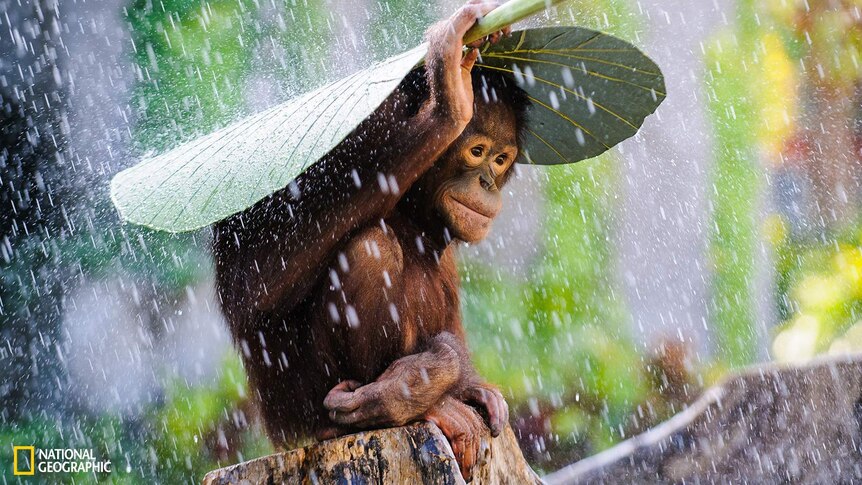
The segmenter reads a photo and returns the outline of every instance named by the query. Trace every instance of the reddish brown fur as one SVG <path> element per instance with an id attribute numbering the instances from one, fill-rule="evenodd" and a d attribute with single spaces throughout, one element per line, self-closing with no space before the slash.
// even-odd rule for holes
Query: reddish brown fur
<path id="1" fill-rule="evenodd" d="M 465 101 L 446 71 L 459 70 L 460 49 L 444 26 L 431 32 L 426 89 L 419 73 L 407 79 L 376 113 L 318 164 L 299 177 L 295 185 L 216 226 L 214 242 L 219 296 L 232 332 L 242 352 L 252 391 L 256 393 L 270 438 L 278 446 L 288 446 L 310 436 L 326 437 L 374 426 L 396 425 L 423 418 L 437 423 L 451 441 L 462 466 L 474 462 L 481 419 L 465 402 L 478 405 L 496 435 L 507 418 L 505 402 L 497 391 L 481 381 L 471 365 L 464 338 L 459 305 L 459 279 L 454 259 L 453 237 L 471 241 L 485 235 L 474 227 L 480 211 L 493 217 L 514 158 L 518 118 L 508 106 L 477 100 L 469 126 L 459 117 Z M 467 6 L 452 21 L 462 33 L 486 7 Z M 490 135 L 487 154 L 476 158 L 469 154 L 479 134 Z M 456 193 L 460 204 L 446 198 Z M 512 159 L 496 154 L 503 149 Z"/>

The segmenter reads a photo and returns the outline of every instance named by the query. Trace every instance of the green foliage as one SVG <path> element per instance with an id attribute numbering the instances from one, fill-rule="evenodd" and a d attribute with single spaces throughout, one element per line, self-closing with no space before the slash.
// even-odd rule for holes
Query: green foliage
<path id="1" fill-rule="evenodd" d="M 842 353 L 862 350 L 862 271 L 862 221 L 829 235 L 828 242 L 794 241 L 786 236 L 777 247 L 781 308 L 785 320 L 775 337 L 772 348 L 775 359 L 782 361 L 805 361 L 820 353 Z"/>
<path id="2" fill-rule="evenodd" d="M 150 453 L 159 458 L 150 463 L 151 471 L 165 483 L 175 483 L 199 481 L 206 472 L 252 457 L 262 456 L 273 452 L 271 446 L 257 428 L 249 428 L 242 408 L 248 408 L 246 401 L 246 378 L 238 357 L 232 353 L 222 369 L 218 381 L 211 386 L 190 387 L 186 382 L 174 381 L 168 386 L 165 406 L 156 407 L 145 417 L 145 421 L 151 428 L 147 430 Z M 227 460 L 221 460 L 218 451 L 221 449 Z"/>
<path id="3" fill-rule="evenodd" d="M 200 235 L 189 234 L 177 235 L 154 231 L 138 227 L 117 225 L 102 231 L 85 232 L 62 243 L 62 256 L 81 273 L 97 278 L 120 272 L 124 274 L 150 280 L 164 292 L 180 292 L 187 286 L 193 286 L 212 272 L 210 258 L 202 248 L 205 244 Z"/>
<path id="4" fill-rule="evenodd" d="M 602 449 L 624 438 L 632 411 L 647 397 L 648 383 L 643 374 L 643 361 L 629 336 L 624 308 L 609 277 L 613 256 L 608 248 L 610 197 L 614 166 L 609 156 L 575 165 L 551 168 L 547 183 L 547 212 L 540 258 L 532 265 L 529 278 L 522 282 L 477 265 L 469 265 L 464 270 L 464 317 L 470 336 L 474 359 L 482 374 L 503 389 L 513 407 L 528 415 L 549 414 L 551 428 L 560 438 L 563 447 L 574 448 L 586 442 L 590 448 Z M 549 405 L 552 411 L 539 410 Z"/>
<path id="5" fill-rule="evenodd" d="M 137 129 L 151 143 L 165 136 L 165 122 L 169 121 L 182 134 L 184 129 L 211 126 L 242 103 L 244 65 L 246 60 L 244 45 L 248 40 L 237 34 L 244 22 L 242 15 L 236 15 L 242 4 L 235 2 L 198 2 L 178 0 L 155 3 L 148 0 L 138 0 L 129 11 L 129 18 L 134 30 L 134 48 L 144 88 L 138 90 L 137 99 L 140 116 Z"/>
<path id="6" fill-rule="evenodd" d="M 244 0 L 219 0 L 203 2 L 198 0 L 137 0 L 127 11 L 127 18 L 133 30 L 134 51 L 139 68 L 139 86 L 135 95 L 139 116 L 135 135 L 146 149 L 163 149 L 193 135 L 208 131 L 243 114 L 247 101 L 255 95 L 248 92 L 248 78 L 256 61 L 267 70 L 264 74 L 280 88 L 308 89 L 312 81 L 325 73 L 320 60 L 326 56 L 327 21 L 323 4 L 307 1 L 302 8 L 269 9 L 265 4 Z M 272 15 L 277 18 L 267 22 L 267 15 Z"/>
<path id="7" fill-rule="evenodd" d="M 414 0 L 391 0 L 384 2 L 374 2 L 367 7 L 373 12 L 369 21 L 367 37 L 370 41 L 370 49 L 376 59 L 383 59 L 393 56 L 422 42 L 425 29 L 437 20 L 431 11 L 431 4 Z"/>
<path id="8" fill-rule="evenodd" d="M 112 460 L 111 474 L 38 474 L 26 478 L 26 483 L 56 483 L 57 479 L 78 483 L 100 482 L 107 483 L 198 483 L 206 472 L 244 459 L 268 454 L 273 451 L 260 430 L 246 423 L 243 409 L 248 408 L 245 394 L 246 378 L 237 356 L 230 353 L 217 379 L 208 384 L 193 386 L 179 380 L 169 383 L 164 403 L 150 405 L 143 415 L 132 420 L 112 415 L 94 416 L 84 415 L 72 416 L 61 422 L 43 419 L 0 426 L 0 460 L 5 464 L 11 463 L 12 445 L 32 445 L 42 449 L 55 448 L 91 448 L 97 458 Z M 5 482 L 18 484 L 18 477 L 13 477 L 11 466 L 3 466 Z"/>
<path id="9" fill-rule="evenodd" d="M 755 252 L 757 237 L 755 213 L 760 177 L 756 156 L 754 132 L 755 114 L 751 89 L 753 85 L 751 71 L 744 68 L 743 64 L 750 61 L 751 46 L 746 35 L 725 34 L 717 38 L 707 51 L 709 111 L 715 138 L 715 165 L 712 176 L 712 208 L 713 226 L 710 249 L 713 268 L 713 310 L 712 323 L 715 327 L 716 353 L 733 366 L 740 366 L 751 362 L 755 357 L 757 345 L 755 326 L 753 287 Z"/>

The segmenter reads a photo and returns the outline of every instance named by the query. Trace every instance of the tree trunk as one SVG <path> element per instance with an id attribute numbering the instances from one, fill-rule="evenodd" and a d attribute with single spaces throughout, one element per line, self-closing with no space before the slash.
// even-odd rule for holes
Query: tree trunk
<path id="1" fill-rule="evenodd" d="M 730 378 L 722 384 L 710 389 L 687 409 L 653 429 L 594 456 L 544 477 L 547 484 L 597 483 L 856 483 L 862 480 L 862 356 L 831 358 L 800 366 L 762 366 Z"/>

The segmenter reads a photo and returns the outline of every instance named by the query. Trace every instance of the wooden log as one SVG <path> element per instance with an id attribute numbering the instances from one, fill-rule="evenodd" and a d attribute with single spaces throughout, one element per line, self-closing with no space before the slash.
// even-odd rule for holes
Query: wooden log
<path id="1" fill-rule="evenodd" d="M 275 483 L 294 484 L 364 483 L 393 484 L 464 484 L 449 444 L 439 429 L 431 423 L 419 423 L 403 427 L 368 431 L 315 444 L 307 447 L 260 458 L 210 472 L 203 480 L 204 485 Z M 479 464 L 474 471 L 472 484 L 520 484 L 539 483 L 539 479 L 525 461 L 511 429 L 507 427 L 498 438 L 485 437 Z"/>
<path id="2" fill-rule="evenodd" d="M 862 358 L 858 356 L 822 359 L 803 366 L 764 366 L 744 372 L 705 392 L 703 396 L 684 411 L 653 429 L 626 441 L 608 450 L 564 468 L 542 478 L 548 485 L 578 483 L 862 483 Z"/>

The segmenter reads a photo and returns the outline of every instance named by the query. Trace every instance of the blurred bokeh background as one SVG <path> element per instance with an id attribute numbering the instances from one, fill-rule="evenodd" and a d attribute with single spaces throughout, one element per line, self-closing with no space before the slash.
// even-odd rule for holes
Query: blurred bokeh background
<path id="1" fill-rule="evenodd" d="M 669 96 L 637 136 L 599 158 L 564 167 L 521 167 L 510 186 L 505 213 L 486 242 L 461 250 L 464 313 L 472 352 L 481 372 L 504 390 L 524 452 L 537 470 L 550 471 L 629 437 L 679 411 L 705 388 L 736 368 L 760 361 L 803 362 L 819 354 L 851 352 L 862 347 L 862 0 L 574 0 L 530 24 L 576 24 L 609 32 L 640 46 L 665 72 Z M 159 151 L 419 43 L 425 28 L 460 5 L 457 1 L 381 0 L 0 0 L 0 83 L 2 131 L 0 179 L 0 463 L 11 463 L 11 444 L 90 448 L 113 461 L 113 474 L 66 477 L 77 482 L 197 483 L 206 471 L 270 452 L 214 296 L 207 230 L 175 237 L 121 224 L 106 192 L 109 178 L 150 151 Z M 3 484 L 20 480 L 3 464 Z"/>

